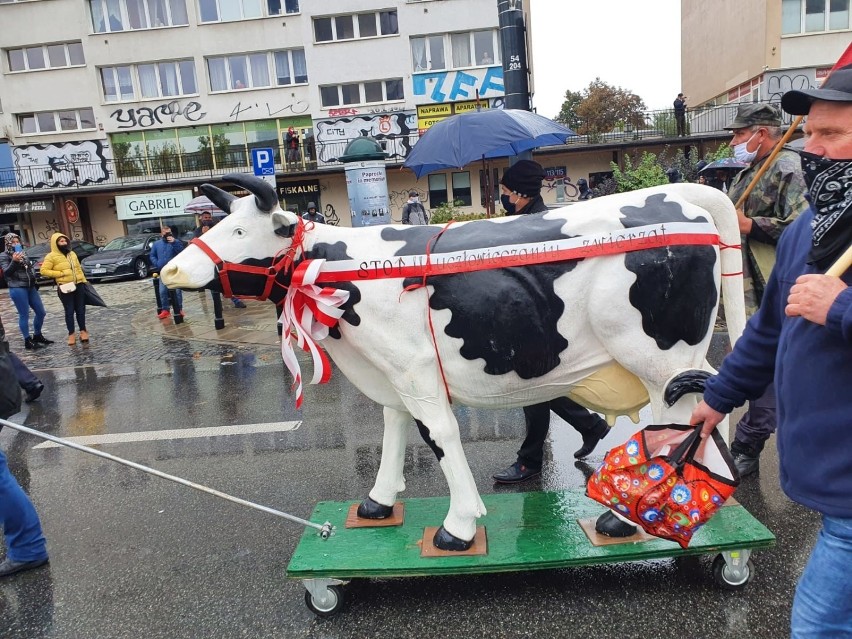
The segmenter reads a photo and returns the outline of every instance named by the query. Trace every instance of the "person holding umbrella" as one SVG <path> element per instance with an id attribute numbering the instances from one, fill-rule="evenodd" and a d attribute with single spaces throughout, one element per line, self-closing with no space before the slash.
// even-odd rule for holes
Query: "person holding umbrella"
<path id="1" fill-rule="evenodd" d="M 744 104 L 739 106 L 735 119 L 726 129 L 732 131 L 731 145 L 735 160 L 748 163 L 748 167 L 735 177 L 728 190 L 728 197 L 735 203 L 741 232 L 744 237 L 744 262 L 743 266 L 747 314 L 752 316 L 761 302 L 765 285 L 775 261 L 775 248 L 783 232 L 809 206 L 805 196 L 806 188 L 798 155 L 788 150 L 780 151 L 760 178 L 745 201 L 740 202 L 746 189 L 764 165 L 782 136 L 780 111 L 771 105 L 759 104 Z M 767 441 L 776 428 L 776 400 L 774 389 L 771 385 L 762 397 L 749 403 L 749 409 L 737 425 L 731 448 L 737 468 L 742 477 L 758 472 L 760 455 Z"/>
<path id="2" fill-rule="evenodd" d="M 609 431 L 606 420 L 566 397 L 550 401 L 523 408 L 526 427 L 526 437 L 518 453 L 516 462 L 504 470 L 492 476 L 494 481 L 501 484 L 511 484 L 523 482 L 540 475 L 543 461 L 543 446 L 549 430 L 551 410 L 581 433 L 583 445 L 573 454 L 577 458 L 583 458 L 589 455 Z M 506 170 L 501 181 L 501 203 L 508 215 L 520 215 L 542 213 L 548 210 L 541 197 L 540 192 L 545 173 L 540 164 L 529 160 L 520 160 Z"/>

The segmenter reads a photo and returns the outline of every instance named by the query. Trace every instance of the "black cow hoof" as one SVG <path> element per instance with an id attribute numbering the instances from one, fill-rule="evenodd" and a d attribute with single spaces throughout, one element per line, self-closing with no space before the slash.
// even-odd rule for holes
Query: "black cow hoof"
<path id="1" fill-rule="evenodd" d="M 358 506 L 357 515 L 359 518 L 370 519 L 385 519 L 391 516 L 393 512 L 393 506 L 387 506 L 380 504 L 368 497 Z"/>
<path id="2" fill-rule="evenodd" d="M 629 537 L 637 533 L 637 527 L 621 520 L 608 510 L 597 519 L 595 526 L 596 532 L 602 535 L 615 538 L 620 538 Z"/>
<path id="3" fill-rule="evenodd" d="M 436 548 L 447 551 L 468 551 L 473 544 L 473 540 L 466 541 L 456 537 L 447 531 L 441 526 L 436 532 L 433 538 L 433 543 Z"/>

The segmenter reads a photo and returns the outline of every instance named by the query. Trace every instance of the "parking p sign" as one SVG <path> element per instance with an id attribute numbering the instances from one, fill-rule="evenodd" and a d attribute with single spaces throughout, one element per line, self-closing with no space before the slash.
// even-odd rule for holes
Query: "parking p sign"
<path id="1" fill-rule="evenodd" d="M 252 148 L 252 160 L 254 175 L 259 177 L 266 176 L 275 176 L 274 154 L 272 148 Z"/>
<path id="2" fill-rule="evenodd" d="M 274 155 L 273 148 L 252 148 L 252 162 L 254 175 L 260 177 L 275 187 L 276 185 Z"/>

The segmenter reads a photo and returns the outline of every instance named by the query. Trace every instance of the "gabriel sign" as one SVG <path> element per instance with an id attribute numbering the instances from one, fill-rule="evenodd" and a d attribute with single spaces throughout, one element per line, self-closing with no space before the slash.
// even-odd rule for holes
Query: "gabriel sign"
<path id="1" fill-rule="evenodd" d="M 151 217 L 159 217 L 183 215 L 185 207 L 192 198 L 192 191 L 187 190 L 169 191 L 116 196 L 116 204 L 117 216 L 119 220 L 127 220 Z"/>

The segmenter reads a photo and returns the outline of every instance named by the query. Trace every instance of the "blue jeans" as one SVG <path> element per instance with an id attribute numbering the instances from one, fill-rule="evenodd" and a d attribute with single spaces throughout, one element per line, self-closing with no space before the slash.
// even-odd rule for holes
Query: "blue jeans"
<path id="1" fill-rule="evenodd" d="M 7 557 L 17 562 L 26 562 L 37 561 L 48 558 L 46 543 L 36 511 L 32 503 L 9 470 L 5 455 L 0 450 L 0 525 L 4 531 L 7 548 Z"/>
<path id="2" fill-rule="evenodd" d="M 848 639 L 852 638 L 852 554 L 852 518 L 840 518 L 823 515 L 823 527 L 819 533 L 817 542 L 798 584 L 794 598 L 791 625 L 791 639 Z"/>
<path id="3" fill-rule="evenodd" d="M 171 303 L 171 299 L 169 295 L 169 290 L 160 279 L 159 283 L 160 297 L 163 310 L 169 310 Z M 174 292 L 176 297 L 178 308 L 175 308 L 175 312 L 182 308 L 182 291 L 179 289 L 175 289 Z"/>
<path id="4" fill-rule="evenodd" d="M 35 287 L 10 287 L 9 290 L 10 297 L 14 304 L 18 313 L 19 327 L 24 339 L 30 338 L 29 325 L 29 309 L 32 308 L 35 315 L 33 327 L 34 334 L 38 335 L 42 333 L 42 328 L 46 313 L 42 300 L 38 291 Z"/>

